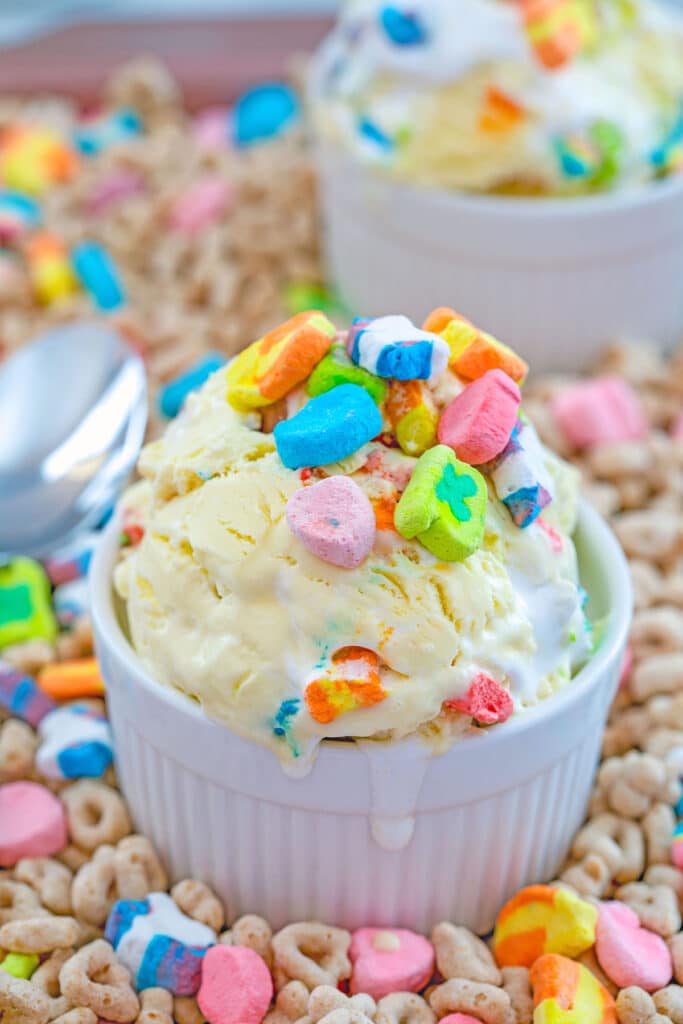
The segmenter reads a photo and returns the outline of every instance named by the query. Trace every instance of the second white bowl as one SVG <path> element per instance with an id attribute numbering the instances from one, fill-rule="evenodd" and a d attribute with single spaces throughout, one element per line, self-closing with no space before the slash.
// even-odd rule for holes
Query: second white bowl
<path id="1" fill-rule="evenodd" d="M 630 621 L 631 595 L 628 567 L 616 540 L 595 511 L 583 506 L 576 538 L 582 580 L 590 595 L 590 616 L 610 618 L 599 651 L 564 691 L 530 711 L 459 742 L 442 756 L 420 757 L 411 744 L 323 743 L 311 774 L 299 780 L 286 776 L 272 751 L 241 738 L 210 719 L 188 698 L 159 684 L 147 672 L 126 639 L 116 613 L 112 590 L 112 573 L 118 551 L 119 523 L 108 526 L 91 568 L 92 609 L 97 651 L 106 684 L 120 779 L 137 827 L 153 840 L 175 878 L 195 876 L 214 886 L 232 914 L 261 913 L 277 928 L 292 920 L 317 919 L 351 928 L 366 924 L 429 929 L 437 920 L 450 919 L 483 933 L 490 929 L 500 906 L 520 886 L 554 876 L 585 814 L 608 708 L 617 684 Z"/>
<path id="2" fill-rule="evenodd" d="M 317 150 L 326 253 L 331 278 L 354 315 L 371 316 L 401 310 L 419 323 L 432 308 L 446 303 L 520 352 L 536 370 L 579 370 L 594 360 L 605 343 L 624 336 L 648 340 L 668 349 L 683 335 L 683 175 L 631 191 L 568 199 L 493 197 L 467 195 L 399 183 L 324 144 Z"/>

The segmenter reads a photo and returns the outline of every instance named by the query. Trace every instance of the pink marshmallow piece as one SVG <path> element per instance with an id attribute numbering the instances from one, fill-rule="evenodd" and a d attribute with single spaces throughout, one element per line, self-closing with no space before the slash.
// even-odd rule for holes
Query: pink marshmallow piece
<path id="1" fill-rule="evenodd" d="M 351 994 L 366 993 L 376 1000 L 394 992 L 417 992 L 429 982 L 433 974 L 435 961 L 433 946 L 424 936 L 405 929 L 384 929 L 367 927 L 359 929 L 353 933 L 349 954 L 353 967 L 350 986 Z"/>
<path id="2" fill-rule="evenodd" d="M 273 994 L 273 983 L 269 970 L 262 958 L 250 948 L 218 944 L 209 948 L 203 958 L 201 982 L 197 997 L 198 1006 L 209 1024 L 260 1024 L 268 1011 Z"/>
<path id="3" fill-rule="evenodd" d="M 440 1024 L 481 1024 L 478 1019 L 466 1014 L 458 1013 L 448 1015 L 447 1017 L 441 1019 Z"/>
<path id="4" fill-rule="evenodd" d="M 633 389 L 623 378 L 616 376 L 606 376 L 581 382 L 566 388 L 554 397 L 551 404 L 552 414 L 567 440 L 576 448 L 588 447 L 602 443 L 644 439 L 648 432 L 648 424 L 637 395 Z"/>
<path id="5" fill-rule="evenodd" d="M 289 499 L 286 510 L 287 521 L 292 531 L 308 550 L 322 560 L 344 568 L 354 568 L 361 564 L 372 549 L 376 532 L 376 522 L 373 508 L 367 496 L 353 480 L 344 476 L 331 476 L 296 492 Z"/>
<path id="6" fill-rule="evenodd" d="M 144 180 L 138 172 L 130 169 L 122 168 L 113 171 L 94 185 L 87 201 L 87 207 L 90 214 L 98 215 L 104 212 L 109 206 L 131 196 L 141 193 L 144 189 Z"/>
<path id="7" fill-rule="evenodd" d="M 230 182 L 224 178 L 216 176 L 205 176 L 197 181 L 178 198 L 172 208 L 169 220 L 174 229 L 190 233 L 199 231 L 219 218 L 234 202 L 234 191 Z"/>
<path id="8" fill-rule="evenodd" d="M 443 707 L 467 713 L 478 722 L 486 725 L 505 722 L 514 711 L 514 704 L 509 692 L 502 687 L 495 680 L 483 673 L 479 673 L 475 677 L 464 697 L 445 701 Z"/>
<path id="9" fill-rule="evenodd" d="M 229 133 L 228 129 L 230 114 L 229 108 L 214 106 L 201 111 L 193 121 L 192 130 L 193 136 L 200 147 L 206 150 L 217 150 L 229 148 Z"/>
<path id="10" fill-rule="evenodd" d="M 489 461 L 502 452 L 509 440 L 516 421 L 521 395 L 519 388 L 507 374 L 497 368 L 488 371 L 479 378 L 466 386 L 462 392 L 454 398 L 444 411 L 438 424 L 438 441 L 452 449 L 460 460 L 472 465 L 480 465 Z"/>
<path id="11" fill-rule="evenodd" d="M 37 857 L 50 856 L 60 851 L 66 846 L 68 838 L 65 810 L 61 801 L 42 785 L 30 782 L 21 781 L 0 786 L 0 867 L 11 867 L 24 857 Z"/>
<path id="12" fill-rule="evenodd" d="M 666 986 L 671 979 L 673 970 L 671 954 L 664 940 L 658 935 L 642 927 L 635 912 L 625 904 L 617 901 L 600 904 L 596 929 L 596 955 L 602 969 L 613 982 L 621 988 L 637 985 L 649 993 Z"/>

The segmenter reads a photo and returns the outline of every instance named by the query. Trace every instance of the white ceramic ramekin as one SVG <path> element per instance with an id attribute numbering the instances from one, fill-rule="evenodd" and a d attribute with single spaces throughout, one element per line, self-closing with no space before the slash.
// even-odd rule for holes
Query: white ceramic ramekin
<path id="1" fill-rule="evenodd" d="M 356 315 L 371 316 L 399 310 L 420 322 L 431 309 L 446 303 L 523 354 L 535 370 L 578 370 L 592 362 L 606 342 L 622 337 L 645 339 L 667 349 L 683 335 L 683 175 L 634 190 L 570 199 L 489 197 L 466 195 L 399 183 L 323 144 L 317 149 L 327 265 L 343 300 Z"/>
<path id="2" fill-rule="evenodd" d="M 428 758 L 421 787 L 410 745 L 389 751 L 386 760 L 373 761 L 354 743 L 324 742 L 312 772 L 300 780 L 286 776 L 272 751 L 240 738 L 206 717 L 191 700 L 154 682 L 132 650 L 118 621 L 111 583 L 119 536 L 116 521 L 106 531 L 91 569 L 92 609 L 97 651 L 106 683 L 121 782 L 137 827 L 155 842 L 175 877 L 194 875 L 215 886 L 232 913 L 261 912 L 276 928 L 289 921 L 313 918 L 353 928 L 362 924 L 399 925 L 425 929 L 444 917 L 487 932 L 503 900 L 527 882 L 551 878 L 560 865 L 587 806 L 607 711 L 616 687 L 631 616 L 630 578 L 623 554 L 610 530 L 593 510 L 583 506 L 576 538 L 583 582 L 590 595 L 590 613 L 594 618 L 609 614 L 609 624 L 599 651 L 565 691 L 505 724 L 459 742 L 445 754 Z M 385 837 L 406 837 L 412 823 L 405 816 L 414 810 L 413 837 L 400 850 L 387 850 L 372 837 L 373 826 Z"/>

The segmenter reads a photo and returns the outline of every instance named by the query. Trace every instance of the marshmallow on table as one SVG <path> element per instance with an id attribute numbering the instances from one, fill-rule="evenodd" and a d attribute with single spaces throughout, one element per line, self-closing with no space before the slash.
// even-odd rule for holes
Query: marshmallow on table
<path id="1" fill-rule="evenodd" d="M 649 427 L 637 395 L 631 387 L 623 378 L 616 376 L 606 376 L 576 383 L 560 391 L 551 401 L 551 411 L 560 429 L 570 444 L 577 448 L 589 447 L 595 444 L 643 439 L 647 435 Z"/>
<path id="2" fill-rule="evenodd" d="M 604 1024 L 619 1024 L 613 998 L 592 973 L 580 963 L 557 954 L 548 954 L 540 957 L 531 965 L 530 976 L 534 1000 L 534 1024 Z"/>
<path id="3" fill-rule="evenodd" d="M 78 291 L 78 283 L 65 246 L 61 240 L 45 232 L 38 232 L 26 241 L 24 249 L 29 277 L 36 297 L 41 304 L 50 305 L 74 294 Z"/>
<path id="4" fill-rule="evenodd" d="M 637 914 L 622 901 L 610 901 L 599 905 L 595 950 L 600 967 L 611 980 L 621 988 L 637 986 L 649 992 L 653 992 L 667 985 L 671 979 L 673 970 L 671 953 L 663 938 L 641 926 Z"/>
<path id="5" fill-rule="evenodd" d="M 199 990 L 203 958 L 208 947 L 216 943 L 216 934 L 211 928 L 185 915 L 167 893 L 150 893 L 144 900 L 117 900 L 110 913 L 105 927 L 105 937 L 116 950 L 118 958 L 131 972 L 135 986 L 140 989 L 159 986 L 167 989 L 175 995 L 193 995 Z"/>
<path id="6" fill-rule="evenodd" d="M 38 638 L 53 641 L 57 632 L 57 625 L 52 609 L 49 582 L 43 569 L 39 563 L 24 557 L 17 557 L 4 564 L 0 564 L 0 650 L 5 646 Z"/>
<path id="7" fill-rule="evenodd" d="M 74 133 L 74 142 L 79 151 L 86 156 L 94 156 L 113 145 L 126 141 L 142 133 L 142 124 L 135 110 L 125 108 L 113 111 L 101 117 L 81 122 Z"/>
<path id="8" fill-rule="evenodd" d="M 53 595 L 53 606 L 58 622 L 63 629 L 68 629 L 87 612 L 89 605 L 89 588 L 87 579 L 81 578 L 60 585 L 55 588 Z"/>
<path id="9" fill-rule="evenodd" d="M 0 706 L 7 710 L 12 716 L 21 718 L 36 728 L 45 716 L 57 707 L 55 701 L 40 689 L 32 678 L 17 671 L 11 666 L 0 661 Z"/>
<path id="10" fill-rule="evenodd" d="M 72 248 L 71 258 L 74 269 L 83 286 L 99 309 L 106 312 L 114 311 L 124 305 L 126 300 L 125 292 L 117 269 L 111 256 L 102 245 L 94 241 L 82 241 Z"/>
<path id="11" fill-rule="evenodd" d="M 394 992 L 419 992 L 430 981 L 434 971 L 435 958 L 433 946 L 425 937 L 406 929 L 381 929 L 369 927 L 355 930 L 348 953 L 353 966 L 350 987 L 351 993 L 367 993 L 376 1000 Z"/>
<path id="12" fill-rule="evenodd" d="M 26 954 L 9 952 L 0 963 L 0 970 L 4 971 L 14 977 L 29 980 L 39 965 L 41 960 L 37 954 Z"/>
<path id="13" fill-rule="evenodd" d="M 179 231 L 190 233 L 198 232 L 221 217 L 234 204 L 234 194 L 231 184 L 226 178 L 216 175 L 206 175 L 196 181 L 183 193 L 177 198 L 170 211 L 169 220 L 172 227 Z"/>
<path id="14" fill-rule="evenodd" d="M 0 867 L 13 867 L 20 859 L 28 857 L 48 857 L 61 851 L 67 843 L 67 826 L 64 804 L 44 786 L 31 782 L 21 781 L 0 785 Z"/>
<path id="15" fill-rule="evenodd" d="M 273 994 L 273 981 L 269 970 L 262 957 L 249 947 L 221 945 L 214 946 L 207 951 L 203 961 L 201 983 L 197 996 L 198 1007 L 209 1024 L 261 1024 L 269 1008 Z"/>
<path id="16" fill-rule="evenodd" d="M 407 47 L 421 45 L 428 41 L 429 35 L 427 28 L 419 14 L 413 11 L 407 11 L 394 4 L 385 4 L 381 9 L 379 18 L 382 29 L 391 42 L 396 46 Z"/>
<path id="17" fill-rule="evenodd" d="M 348 333 L 346 343 L 348 353 L 354 363 L 380 377 L 400 380 L 435 379 L 443 373 L 448 364 L 449 350 L 443 339 L 437 335 L 418 328 L 404 315 L 391 315 L 373 319 L 355 318 Z"/>
<path id="18" fill-rule="evenodd" d="M 291 127 L 300 117 L 301 109 L 297 95 L 287 84 L 278 82 L 270 82 L 259 85 L 246 91 L 238 98 L 232 113 L 232 130 L 233 140 L 236 146 L 245 147 L 278 136 Z"/>
<path id="19" fill-rule="evenodd" d="M 68 180 L 77 171 L 78 161 L 75 151 L 51 130 L 23 125 L 9 127 L 4 131 L 0 145 L 0 181 L 10 188 L 38 196 L 48 189 L 52 184 Z"/>
<path id="20" fill-rule="evenodd" d="M 36 766 L 44 777 L 55 779 L 72 779 L 82 777 L 98 778 L 102 776 L 113 760 L 113 741 L 110 727 L 105 717 L 83 704 L 71 704 L 52 711 L 43 718 L 38 728 L 41 743 L 36 755 Z"/>
<path id="21" fill-rule="evenodd" d="M 48 695 L 56 700 L 71 700 L 80 698 L 101 696 L 104 692 L 104 684 L 96 658 L 90 657 L 68 661 L 55 662 L 46 666 L 39 672 L 37 681 L 40 688 Z"/>
<path id="22" fill-rule="evenodd" d="M 595 907 L 567 890 L 541 885 L 532 885 L 522 889 L 503 906 L 496 920 L 493 941 L 493 951 L 499 966 L 531 966 L 537 958 L 547 953 L 556 953 L 571 957 L 577 957 L 594 944 L 598 913 Z"/>

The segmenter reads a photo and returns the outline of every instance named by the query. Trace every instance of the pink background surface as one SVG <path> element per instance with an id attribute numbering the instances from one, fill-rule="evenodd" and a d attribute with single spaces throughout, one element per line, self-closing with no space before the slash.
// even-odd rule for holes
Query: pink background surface
<path id="1" fill-rule="evenodd" d="M 124 60 L 145 53 L 154 53 L 167 62 L 184 89 L 187 103 L 192 110 L 212 102 L 230 100 L 244 87 L 283 74 L 288 59 L 293 53 L 311 51 L 331 25 L 331 19 L 315 17 L 280 18 L 104 23 L 72 26 L 0 53 L 0 93 L 58 92 L 74 96 L 83 101 L 96 94 L 108 74 Z"/>

